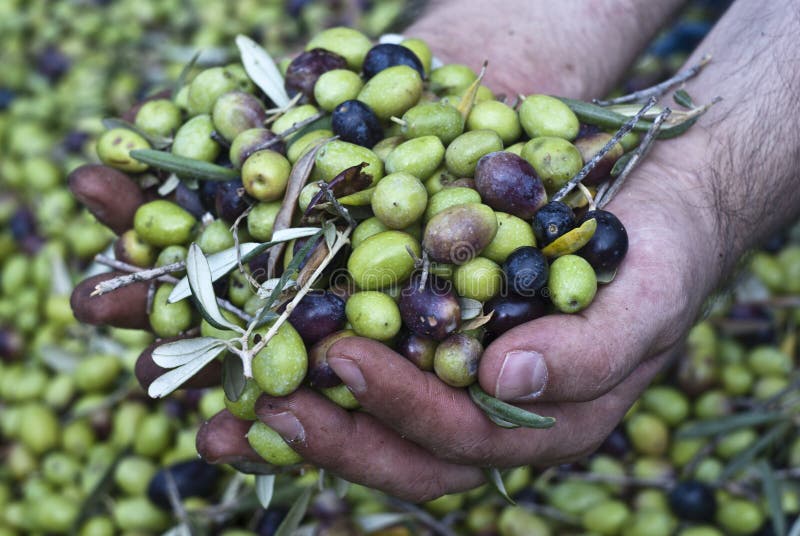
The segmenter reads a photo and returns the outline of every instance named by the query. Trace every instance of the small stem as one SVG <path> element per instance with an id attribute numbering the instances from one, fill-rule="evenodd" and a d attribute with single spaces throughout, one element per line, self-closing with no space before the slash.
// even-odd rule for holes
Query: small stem
<path id="1" fill-rule="evenodd" d="M 662 82 L 651 87 L 640 90 L 634 92 L 623 96 L 608 100 L 602 100 L 594 99 L 592 102 L 600 106 L 606 106 L 641 101 L 653 97 L 662 97 L 669 89 L 682 83 L 697 75 L 702 69 L 711 59 L 711 55 L 706 53 L 697 64 L 677 73 L 672 77 Z"/>
<path id="2" fill-rule="evenodd" d="M 349 226 L 355 227 L 357 224 L 346 208 L 339 203 L 329 185 L 323 181 L 319 181 L 318 185 L 326 198 L 331 204 L 339 215 L 347 222 Z"/>
<path id="3" fill-rule="evenodd" d="M 407 126 L 407 122 L 404 120 L 395 116 L 391 116 L 390 119 L 393 122 L 404 127 Z"/>
<path id="4" fill-rule="evenodd" d="M 631 131 L 645 113 L 656 104 L 656 99 L 654 96 L 643 106 L 641 110 L 627 121 L 606 144 L 598 153 L 594 155 L 590 161 L 552 197 L 552 200 L 559 201 L 572 191 L 573 188 L 584 179 L 605 156 L 619 141 L 624 135 Z"/>
<path id="5" fill-rule="evenodd" d="M 418 292 L 423 292 L 429 275 L 430 265 L 430 261 L 427 253 L 424 249 L 422 252 L 422 271 L 418 288 Z"/>
<path id="6" fill-rule="evenodd" d="M 231 232 L 234 239 L 234 246 L 236 249 L 238 270 L 242 273 L 253 288 L 257 290 L 260 286 L 259 284 L 244 267 L 241 258 L 240 243 L 238 233 L 238 227 L 243 219 L 248 216 L 255 206 L 254 204 L 248 206 L 246 210 L 241 213 L 236 219 L 230 229 Z"/>
<path id="7" fill-rule="evenodd" d="M 581 183 L 578 183 L 577 186 L 581 192 L 587 200 L 589 206 L 589 210 L 592 211 L 596 210 L 596 205 L 593 197 L 591 193 L 587 187 Z"/>
<path id="8" fill-rule="evenodd" d="M 101 295 L 137 282 L 149 281 L 155 279 L 157 279 L 163 282 L 176 283 L 177 279 L 168 276 L 167 274 L 185 269 L 185 262 L 181 261 L 163 266 L 158 268 L 148 269 L 143 269 L 117 260 L 103 255 L 96 255 L 95 262 L 123 271 L 132 272 L 127 275 L 118 277 L 98 283 L 90 296 Z"/>
<path id="9" fill-rule="evenodd" d="M 663 123 L 671 113 L 671 109 L 667 107 L 663 111 L 654 121 L 652 125 L 643 138 L 641 142 L 619 175 L 610 186 L 604 190 L 602 198 L 597 198 L 597 206 L 601 208 L 607 205 L 621 188 L 627 178 L 641 159 L 645 156 L 651 147 Z"/>

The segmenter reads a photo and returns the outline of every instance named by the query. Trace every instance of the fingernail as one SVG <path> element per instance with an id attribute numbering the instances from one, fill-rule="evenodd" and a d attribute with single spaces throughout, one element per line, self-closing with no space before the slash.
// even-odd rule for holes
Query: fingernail
<path id="1" fill-rule="evenodd" d="M 261 417 L 266 424 L 280 434 L 286 440 L 290 442 L 304 442 L 305 438 L 304 428 L 297 418 L 291 412 L 285 411 L 279 413 L 268 415 L 262 415 Z"/>
<path id="2" fill-rule="evenodd" d="M 547 367 L 543 356 L 537 352 L 522 350 L 514 350 L 506 354 L 496 382 L 495 396 L 499 399 L 506 401 L 515 401 L 520 402 L 534 399 L 542 393 L 546 385 L 548 377 Z"/>
<path id="3" fill-rule="evenodd" d="M 344 358 L 328 357 L 328 363 L 337 375 L 350 389 L 355 394 L 360 394 L 365 392 L 367 387 L 363 374 L 356 363 L 349 359 Z"/>

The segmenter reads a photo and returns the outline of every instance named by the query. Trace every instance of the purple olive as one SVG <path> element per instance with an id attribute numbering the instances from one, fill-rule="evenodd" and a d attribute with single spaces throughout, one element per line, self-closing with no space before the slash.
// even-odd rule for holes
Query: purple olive
<path id="1" fill-rule="evenodd" d="M 351 330 L 343 330 L 329 335 L 318 342 L 308 351 L 308 367 L 307 380 L 312 387 L 323 389 L 337 386 L 341 384 L 341 380 L 336 374 L 327 362 L 327 352 L 334 343 L 342 339 L 357 335 Z"/>
<path id="2" fill-rule="evenodd" d="M 440 341 L 444 339 L 460 327 L 461 319 L 461 312 L 459 302 L 449 283 L 430 276 L 420 291 L 420 275 L 412 277 L 400 293 L 399 306 L 404 325 L 413 332 L 419 335 Z"/>
<path id="3" fill-rule="evenodd" d="M 546 203 L 547 197 L 543 183 L 531 164 L 521 157 L 513 153 L 498 151 L 483 156 L 478 162 L 475 173 L 475 185 L 484 203 L 497 210 L 511 214 L 527 220 L 531 219 L 538 209 Z"/>
<path id="4" fill-rule="evenodd" d="M 347 68 L 347 62 L 344 57 L 327 50 L 316 48 L 302 53 L 293 60 L 288 66 L 285 77 L 285 87 L 290 97 L 299 93 L 303 94 L 307 102 L 314 102 L 314 87 L 319 77 L 324 73 L 331 70 Z"/>
<path id="5" fill-rule="evenodd" d="M 495 297 L 484 304 L 483 310 L 484 314 L 493 313 L 491 318 L 485 326 L 487 339 L 491 340 L 501 335 L 512 328 L 540 317 L 546 314 L 546 305 L 543 299 L 517 296 L 513 295 Z"/>
<path id="6" fill-rule="evenodd" d="M 413 363 L 421 370 L 432 371 L 435 351 L 438 344 L 435 340 L 423 337 L 413 332 L 404 330 L 399 337 L 395 346 L 396 351 Z"/>
<path id="7" fill-rule="evenodd" d="M 215 192 L 215 201 L 216 215 L 228 222 L 233 222 L 249 207 L 252 202 L 251 198 L 247 194 L 240 179 L 220 183 Z"/>
<path id="8" fill-rule="evenodd" d="M 312 345 L 330 334 L 343 329 L 346 323 L 345 308 L 345 302 L 333 293 L 328 291 L 312 291 L 302 298 L 289 317 L 289 321 L 299 334 L 307 345 Z"/>

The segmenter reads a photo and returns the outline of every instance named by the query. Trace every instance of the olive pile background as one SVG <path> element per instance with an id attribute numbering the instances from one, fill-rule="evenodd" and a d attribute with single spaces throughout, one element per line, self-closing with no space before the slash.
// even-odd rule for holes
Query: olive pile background
<path id="1" fill-rule="evenodd" d="M 251 33 L 278 57 L 324 25 L 351 22 L 353 3 L 293 2 L 237 2 L 235 10 L 218 1 L 0 2 L 0 47 L 8 63 L 0 79 L 0 483 L 0 535 L 67 533 L 84 510 L 88 517 L 78 525 L 80 534 L 162 534 L 188 513 L 198 534 L 272 534 L 303 489 L 319 480 L 315 469 L 279 476 L 270 510 L 258 509 L 251 478 L 197 461 L 193 438 L 200 421 L 223 408 L 223 389 L 187 390 L 162 402 L 149 399 L 133 378 L 133 363 L 152 336 L 139 331 L 92 328 L 76 323 L 67 303 L 72 286 L 92 269 L 91 258 L 108 247 L 113 235 L 79 207 L 66 188 L 65 175 L 81 163 L 96 161 L 93 140 L 102 130 L 101 118 L 119 114 L 140 97 L 174 79 L 197 47 L 210 48 L 209 56 L 221 64 L 235 33 Z M 331 489 L 315 496 L 304 523 L 317 524 L 319 534 L 594 534 L 655 535 L 774 534 L 759 464 L 741 457 L 766 437 L 772 441 L 752 459 L 768 459 L 781 483 L 780 497 L 789 527 L 800 513 L 798 424 L 783 419 L 747 425 L 717 436 L 684 438 L 692 424 L 718 422 L 727 415 L 765 414 L 767 405 L 781 415 L 797 415 L 797 326 L 800 322 L 800 234 L 795 230 L 776 237 L 766 249 L 745 260 L 736 290 L 717 301 L 709 318 L 692 330 L 684 357 L 649 390 L 597 454 L 583 461 L 539 473 L 525 467 L 507 473 L 504 484 L 519 505 L 510 506 L 488 487 L 439 499 L 418 509 L 359 486 L 350 486 L 342 499 Z M 658 64 L 656 79 L 681 62 L 672 57 L 662 62 L 658 43 L 637 67 L 631 83 L 640 83 Z M 375 2 L 359 20 L 375 35 L 400 8 L 400 3 Z M 163 468 L 171 465 L 183 508 L 170 504 Z M 369 532 L 387 511 L 403 516 L 390 528 Z M 744 459 L 743 469 L 719 479 L 730 463 Z M 266 26 L 283 28 L 280 33 L 252 33 Z M 770 399 L 785 391 L 781 408 Z"/>

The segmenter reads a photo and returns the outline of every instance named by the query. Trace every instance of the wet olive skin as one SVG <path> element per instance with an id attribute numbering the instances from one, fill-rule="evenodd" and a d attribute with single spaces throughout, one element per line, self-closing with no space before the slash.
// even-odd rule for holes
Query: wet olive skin
<path id="1" fill-rule="evenodd" d="M 311 291 L 302 298 L 289 316 L 289 321 L 299 334 L 307 345 L 313 345 L 325 337 L 344 328 L 346 322 L 345 311 L 345 302 L 340 298 L 329 291 Z"/>
<path id="2" fill-rule="evenodd" d="M 420 276 L 410 278 L 408 283 L 400 292 L 399 306 L 404 325 L 413 332 L 421 336 L 436 340 L 443 340 L 460 327 L 461 321 L 461 310 L 458 300 L 449 283 L 430 275 L 420 291 Z"/>
<path id="3" fill-rule="evenodd" d="M 492 340 L 514 327 L 542 316 L 548 312 L 545 301 L 541 299 L 511 295 L 504 296 L 500 295 L 484 303 L 483 310 L 484 315 L 493 314 L 486 326 L 486 336 L 488 340 Z"/>
<path id="4" fill-rule="evenodd" d="M 383 128 L 378 118 L 368 105 L 360 101 L 354 99 L 343 102 L 334 108 L 331 116 L 333 133 L 344 141 L 365 147 L 371 148 L 383 138 Z"/>
<path id="5" fill-rule="evenodd" d="M 478 162 L 475 172 L 475 185 L 485 203 L 495 209 L 528 220 L 532 218 L 536 212 L 546 201 L 547 197 L 541 180 L 532 166 L 522 158 L 512 153 L 501 151 L 483 156 Z"/>
<path id="6" fill-rule="evenodd" d="M 597 228 L 593 236 L 585 246 L 576 253 L 584 258 L 599 272 L 606 272 L 615 270 L 623 260 L 628 250 L 628 235 L 624 227 L 617 217 L 608 211 L 600 210 L 586 212 L 582 222 L 595 217 L 597 224 Z"/>
<path id="7" fill-rule="evenodd" d="M 405 65 L 414 69 L 419 72 L 421 78 L 425 78 L 425 73 L 422 63 L 413 51 L 403 46 L 394 44 L 384 43 L 373 46 L 365 56 L 362 68 L 364 77 L 368 79 L 371 78 L 379 72 L 387 68 L 398 65 Z"/>

